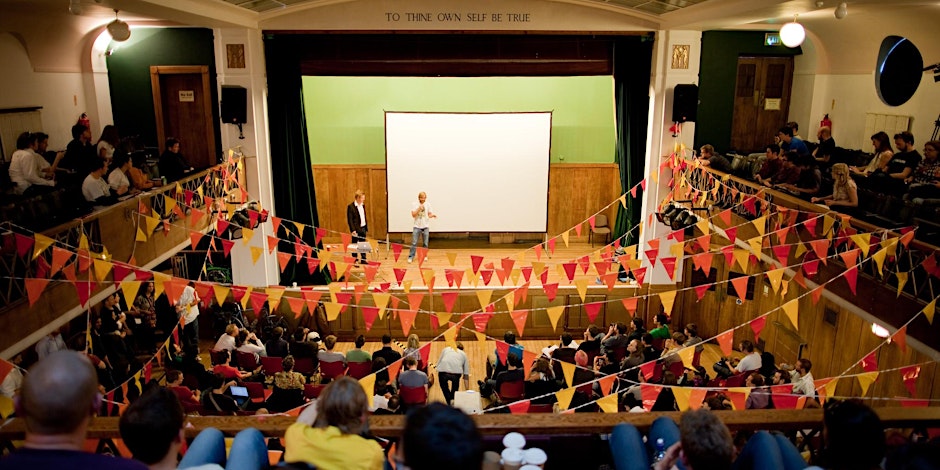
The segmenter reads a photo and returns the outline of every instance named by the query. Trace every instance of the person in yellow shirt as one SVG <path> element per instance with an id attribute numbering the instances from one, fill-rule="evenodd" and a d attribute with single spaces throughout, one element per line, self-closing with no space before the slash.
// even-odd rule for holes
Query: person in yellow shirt
<path id="1" fill-rule="evenodd" d="M 379 470 L 383 468 L 385 456 L 382 448 L 376 441 L 361 436 L 367 431 L 369 412 L 367 398 L 364 391 L 357 381 L 344 375 L 331 383 L 324 389 L 315 406 L 307 408 L 285 432 L 285 463 L 304 462 L 312 465 L 321 470 L 347 469 L 352 470 Z"/>

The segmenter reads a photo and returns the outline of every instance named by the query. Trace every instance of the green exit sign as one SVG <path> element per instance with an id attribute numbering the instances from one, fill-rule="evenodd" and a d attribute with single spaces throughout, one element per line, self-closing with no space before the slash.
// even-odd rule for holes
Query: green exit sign
<path id="1" fill-rule="evenodd" d="M 782 44 L 782 42 L 779 33 L 766 33 L 764 43 L 765 46 L 778 46 Z"/>

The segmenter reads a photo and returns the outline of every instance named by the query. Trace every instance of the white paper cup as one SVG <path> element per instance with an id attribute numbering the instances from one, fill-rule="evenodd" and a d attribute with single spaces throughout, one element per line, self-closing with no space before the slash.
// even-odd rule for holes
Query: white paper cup
<path id="1" fill-rule="evenodd" d="M 525 437 L 521 434 L 517 432 L 510 432 L 504 436 L 502 443 L 507 448 L 522 449 L 525 447 L 526 441 Z"/>
<path id="2" fill-rule="evenodd" d="M 530 465 L 535 466 L 540 468 L 544 466 L 547 460 L 547 455 L 542 449 L 538 448 L 531 448 L 524 451 L 524 460 L 526 465 Z"/>
<path id="3" fill-rule="evenodd" d="M 504 467 L 504 468 L 509 467 L 519 468 L 522 465 L 524 457 L 524 452 L 522 449 L 512 448 L 504 449 L 501 455 Z"/>
<path id="4" fill-rule="evenodd" d="M 520 466 L 520 470 L 539 470 L 543 467 L 541 467 L 534 465 L 528 465 L 528 464 L 521 467 Z"/>

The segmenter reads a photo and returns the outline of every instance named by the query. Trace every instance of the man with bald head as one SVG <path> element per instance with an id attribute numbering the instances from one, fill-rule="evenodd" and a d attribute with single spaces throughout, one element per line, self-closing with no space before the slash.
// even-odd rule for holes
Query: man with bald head
<path id="1" fill-rule="evenodd" d="M 117 470 L 146 470 L 143 464 L 130 460 L 88 453 L 83 451 L 87 430 L 92 418 L 100 406 L 102 397 L 98 392 L 96 373 L 91 363 L 85 356 L 73 351 L 58 351 L 38 362 L 29 370 L 16 403 L 17 415 L 24 419 L 26 426 L 26 438 L 21 449 L 0 460 L 0 470 L 32 468 Z"/>

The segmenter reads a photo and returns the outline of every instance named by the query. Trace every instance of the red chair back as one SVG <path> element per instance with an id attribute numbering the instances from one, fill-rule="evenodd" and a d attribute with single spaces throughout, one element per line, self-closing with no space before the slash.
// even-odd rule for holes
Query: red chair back
<path id="1" fill-rule="evenodd" d="M 253 353 L 248 352 L 234 351 L 236 355 L 236 358 L 239 369 L 240 368 L 247 371 L 252 371 L 258 368 L 259 365 Z"/>
<path id="2" fill-rule="evenodd" d="M 342 361 L 336 361 L 332 362 L 321 362 L 320 367 L 321 375 L 326 378 L 330 379 L 334 379 L 345 374 L 346 368 Z"/>
<path id="3" fill-rule="evenodd" d="M 319 397 L 326 385 L 314 384 L 305 384 L 303 395 L 307 399 L 314 399 Z"/>
<path id="4" fill-rule="evenodd" d="M 254 403 L 261 403 L 265 401 L 268 395 L 270 395 L 270 391 L 265 389 L 264 385 L 259 382 L 243 382 L 241 385 L 245 387 L 248 391 L 249 399 Z"/>
<path id="5" fill-rule="evenodd" d="M 295 362 L 294 371 L 301 373 L 305 375 L 309 376 L 316 372 L 316 366 L 312 358 L 295 358 Z"/>
<path id="6" fill-rule="evenodd" d="M 612 350 L 618 364 L 623 360 L 627 353 L 627 349 L 626 345 L 621 347 L 617 347 Z"/>
<path id="7" fill-rule="evenodd" d="M 590 399 L 593 395 L 593 383 L 585 383 L 576 387 L 576 391 L 585 395 Z"/>
<path id="8" fill-rule="evenodd" d="M 347 365 L 348 366 L 347 375 L 358 380 L 369 375 L 371 372 L 372 366 L 372 362 L 348 362 Z"/>
<path id="9" fill-rule="evenodd" d="M 497 392 L 500 403 L 508 403 L 520 400 L 525 398 L 525 382 L 522 380 L 513 381 L 503 382 Z"/>
<path id="10" fill-rule="evenodd" d="M 731 376 L 726 379 L 725 384 L 726 387 L 739 387 L 743 386 L 747 375 L 750 373 L 748 372 L 736 374 Z"/>
<path id="11" fill-rule="evenodd" d="M 283 359 L 279 357 L 261 357 L 260 359 L 264 375 L 268 376 L 272 376 L 278 372 L 283 372 L 283 367 L 282 363 Z"/>
<path id="12" fill-rule="evenodd" d="M 664 349 L 664 345 L 665 339 L 659 338 L 654 338 L 652 342 L 651 347 L 657 351 L 661 351 Z"/>
<path id="13" fill-rule="evenodd" d="M 210 359 L 213 365 L 222 363 L 225 359 L 226 352 L 223 350 L 212 350 L 208 353 L 210 354 Z"/>
<path id="14" fill-rule="evenodd" d="M 537 404 L 531 403 L 529 406 L 528 413 L 553 413 L 554 409 L 553 404 Z"/>
<path id="15" fill-rule="evenodd" d="M 404 405 L 423 405 L 427 403 L 427 392 L 423 386 L 419 387 L 412 387 L 402 386 L 400 389 L 400 397 Z"/>
<path id="16" fill-rule="evenodd" d="M 671 363 L 668 367 L 669 371 L 675 375 L 677 379 L 681 378 L 685 372 L 685 368 L 682 360 Z"/>

